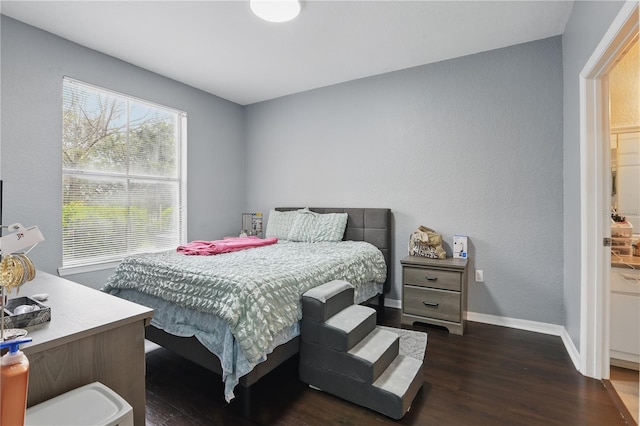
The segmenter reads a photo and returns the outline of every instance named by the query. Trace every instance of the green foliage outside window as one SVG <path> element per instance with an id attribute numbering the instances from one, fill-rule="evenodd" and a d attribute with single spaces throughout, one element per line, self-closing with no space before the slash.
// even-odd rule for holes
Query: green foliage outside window
<path id="1" fill-rule="evenodd" d="M 74 266 L 120 259 L 129 254 L 146 251 L 156 251 L 174 248 L 180 243 L 182 233 L 181 180 L 180 160 L 182 115 L 174 111 L 65 79 L 63 110 L 63 222 L 63 266 Z"/>

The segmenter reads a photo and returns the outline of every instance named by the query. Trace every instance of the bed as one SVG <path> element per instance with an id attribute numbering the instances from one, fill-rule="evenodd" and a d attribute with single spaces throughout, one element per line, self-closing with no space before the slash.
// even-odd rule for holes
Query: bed
<path id="1" fill-rule="evenodd" d="M 222 376 L 225 386 L 225 398 L 229 401 L 235 397 L 234 389 L 241 392 L 245 410 L 249 405 L 249 387 L 266 374 L 298 352 L 299 340 L 300 296 L 308 289 L 334 279 L 344 279 L 356 284 L 356 303 L 379 297 L 379 305 L 384 306 L 384 294 L 389 288 L 389 261 L 391 253 L 391 214 L 389 209 L 353 208 L 277 208 L 273 214 L 274 222 L 267 224 L 267 233 L 283 233 L 275 227 L 275 217 L 297 217 L 302 213 L 323 218 L 334 216 L 347 217 L 341 242 L 280 241 L 273 245 L 216 256 L 187 256 L 173 252 L 131 256 L 123 261 L 105 285 L 103 291 L 154 309 L 154 317 L 146 332 L 146 338 Z M 295 278 L 290 270 L 281 271 L 283 265 L 296 271 Z M 210 285 L 211 276 L 215 276 L 216 285 Z M 190 280 L 195 285 L 185 285 Z"/>

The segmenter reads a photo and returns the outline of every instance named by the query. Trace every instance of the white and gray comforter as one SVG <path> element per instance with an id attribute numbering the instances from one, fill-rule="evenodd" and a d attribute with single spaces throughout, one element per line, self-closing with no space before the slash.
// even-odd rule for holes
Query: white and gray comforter
<path id="1" fill-rule="evenodd" d="M 212 256 L 188 256 L 171 251 L 160 253 L 131 256 L 121 263 L 102 290 L 143 304 L 151 300 L 166 302 L 152 307 L 156 310 L 174 304 L 180 311 L 217 316 L 226 324 L 248 364 L 252 366 L 264 359 L 281 332 L 298 322 L 302 315 L 300 299 L 303 293 L 314 287 L 335 279 L 345 280 L 357 287 L 370 282 L 384 283 L 386 276 L 386 265 L 382 254 L 373 244 L 357 241 L 316 243 L 282 242 L 268 246 Z M 158 323 L 169 318 L 157 311 L 151 323 L 171 332 L 172 325 Z M 235 361 L 229 367 L 236 383 L 239 377 Z"/>

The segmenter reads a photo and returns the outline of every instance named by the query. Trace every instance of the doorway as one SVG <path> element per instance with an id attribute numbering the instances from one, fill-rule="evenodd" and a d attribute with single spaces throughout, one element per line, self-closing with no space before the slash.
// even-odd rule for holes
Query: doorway
<path id="1" fill-rule="evenodd" d="M 640 45 L 637 39 L 621 54 L 608 76 L 609 88 L 610 157 L 611 195 L 611 258 L 610 269 L 610 324 L 609 345 L 610 363 L 609 378 L 605 385 L 630 424 L 638 424 L 640 415 L 639 393 L 640 363 L 640 249 L 640 171 Z"/>
<path id="2" fill-rule="evenodd" d="M 611 302 L 610 291 L 611 251 L 607 244 L 611 244 L 611 225 L 612 185 L 610 153 L 609 75 L 623 55 L 638 40 L 638 2 L 628 2 L 623 7 L 580 74 L 581 169 L 581 232 L 582 236 L 581 257 L 581 279 L 582 285 L 580 351 L 580 371 L 587 376 L 608 381 L 610 377 L 610 346 Z"/>
<path id="3" fill-rule="evenodd" d="M 609 343 L 610 317 L 610 285 L 609 281 L 611 254 L 609 247 L 604 246 L 605 239 L 611 239 L 610 209 L 611 201 L 610 155 L 609 100 L 608 76 L 622 55 L 638 38 L 638 2 L 626 2 L 580 74 L 581 178 L 581 287 L 580 370 L 584 375 L 598 379 L 609 379 L 610 351 Z"/>

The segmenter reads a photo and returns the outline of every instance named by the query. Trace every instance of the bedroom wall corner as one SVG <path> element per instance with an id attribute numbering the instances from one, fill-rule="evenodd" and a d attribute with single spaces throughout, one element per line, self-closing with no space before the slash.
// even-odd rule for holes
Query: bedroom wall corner
<path id="1" fill-rule="evenodd" d="M 560 36 L 335 85 L 247 106 L 247 182 L 261 182 L 246 188 L 248 204 L 265 211 L 279 205 L 316 205 L 342 207 L 386 207 L 392 210 L 395 229 L 392 286 L 388 300 L 402 300 L 400 259 L 406 255 L 409 235 L 421 224 L 442 232 L 447 252 L 450 256 L 453 234 L 467 234 L 471 245 L 469 270 L 484 269 L 485 283 L 469 282 L 469 310 L 478 313 L 563 325 L 562 208 L 562 49 Z"/>
<path id="2" fill-rule="evenodd" d="M 37 224 L 46 238 L 30 255 L 38 269 L 55 275 L 62 262 L 61 138 L 62 132 L 62 78 L 67 76 L 99 86 L 185 111 L 188 115 L 187 177 L 188 181 L 188 239 L 215 239 L 236 232 L 244 204 L 244 114 L 241 106 L 69 41 L 0 14 L 1 48 L 1 102 L 2 156 L 0 160 L 5 191 L 4 220 L 30 225 Z M 104 280 L 105 271 L 65 277 L 93 287 L 100 287 Z"/>

